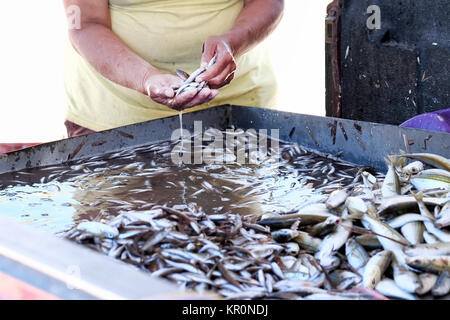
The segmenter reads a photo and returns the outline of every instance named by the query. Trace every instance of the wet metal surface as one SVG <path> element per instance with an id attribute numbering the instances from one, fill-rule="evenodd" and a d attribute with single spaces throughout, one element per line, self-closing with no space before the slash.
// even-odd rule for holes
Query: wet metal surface
<path id="1" fill-rule="evenodd" d="M 176 206 L 194 204 L 209 214 L 233 214 L 258 216 L 269 213 L 291 212 L 311 203 L 325 199 L 329 186 L 350 185 L 359 168 L 347 165 L 301 148 L 296 144 L 281 144 L 281 154 L 257 164 L 240 163 L 234 160 L 224 164 L 216 154 L 215 163 L 205 164 L 174 164 L 171 157 L 179 141 L 168 141 L 73 162 L 67 164 L 19 171 L 0 175 L 0 214 L 14 218 L 23 223 L 54 233 L 62 232 L 83 220 L 95 220 L 98 216 L 107 214 L 114 216 L 126 211 L 143 210 L 155 205 Z M 187 150 L 191 140 L 186 140 L 183 144 Z M 209 145 L 205 141 L 203 151 Z"/>

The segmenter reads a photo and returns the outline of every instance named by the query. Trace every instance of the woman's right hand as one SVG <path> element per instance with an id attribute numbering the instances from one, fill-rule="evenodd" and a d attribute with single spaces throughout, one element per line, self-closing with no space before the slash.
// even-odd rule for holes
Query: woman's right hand
<path id="1" fill-rule="evenodd" d="M 198 92 L 196 88 L 189 89 L 177 96 L 175 96 L 174 86 L 180 85 L 181 79 L 173 75 L 160 73 L 149 75 L 146 79 L 144 85 L 148 95 L 155 102 L 165 105 L 170 108 L 179 111 L 209 102 L 218 94 L 218 90 L 205 88 Z"/>

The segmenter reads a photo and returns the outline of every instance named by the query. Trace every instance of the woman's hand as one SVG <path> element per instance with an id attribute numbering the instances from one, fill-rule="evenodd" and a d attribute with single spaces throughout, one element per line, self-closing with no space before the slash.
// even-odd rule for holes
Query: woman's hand
<path id="1" fill-rule="evenodd" d="M 216 89 L 220 88 L 230 83 L 233 79 L 236 68 L 236 64 L 233 53 L 225 37 L 219 36 L 212 36 L 206 40 L 204 47 L 204 51 L 201 62 L 201 67 L 206 67 L 210 60 L 216 55 L 216 60 L 215 64 L 202 74 L 196 78 L 196 82 L 206 81 L 211 88 Z"/>
<path id="2" fill-rule="evenodd" d="M 178 85 L 182 82 L 178 77 L 168 74 L 164 74 L 153 74 L 147 77 L 144 84 L 148 95 L 152 100 L 160 104 L 166 105 L 168 107 L 178 111 L 182 110 L 206 103 L 213 99 L 218 93 L 218 91 L 213 89 L 205 88 L 198 92 L 196 88 L 189 89 L 176 97 L 173 87 Z"/>
<path id="3" fill-rule="evenodd" d="M 213 56 L 217 54 L 217 60 L 215 64 L 205 72 L 196 78 L 196 82 L 206 81 L 210 87 L 216 89 L 224 86 L 228 84 L 233 80 L 236 67 L 235 59 L 241 56 L 250 50 L 263 40 L 273 31 L 280 21 L 283 13 L 284 5 L 284 0 L 244 0 L 244 6 L 231 29 L 221 35 L 209 37 L 206 41 L 204 47 L 204 52 L 202 58 L 202 66 L 206 66 Z"/>

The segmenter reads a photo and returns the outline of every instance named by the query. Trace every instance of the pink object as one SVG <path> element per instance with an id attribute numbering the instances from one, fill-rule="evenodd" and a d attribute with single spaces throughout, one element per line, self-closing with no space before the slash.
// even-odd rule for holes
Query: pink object
<path id="1" fill-rule="evenodd" d="M 39 144 L 41 143 L 0 143 L 0 154 L 7 153 L 23 149 L 28 148 Z"/>

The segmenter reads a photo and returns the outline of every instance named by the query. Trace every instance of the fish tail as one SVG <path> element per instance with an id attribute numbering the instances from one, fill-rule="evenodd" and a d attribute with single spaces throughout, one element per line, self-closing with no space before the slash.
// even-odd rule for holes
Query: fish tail
<path id="1" fill-rule="evenodd" d="M 387 157 L 389 158 L 384 158 L 384 160 L 387 166 L 390 167 L 392 163 L 391 164 L 390 156 Z"/>
<path id="2" fill-rule="evenodd" d="M 423 192 L 421 191 L 417 192 L 419 193 L 414 193 L 412 190 L 410 191 L 412 195 L 413 195 L 417 202 L 422 202 L 423 200 Z"/>
<path id="3" fill-rule="evenodd" d="M 385 158 L 386 163 L 388 163 L 387 161 L 389 161 L 388 167 L 390 165 L 392 165 L 394 167 L 403 167 L 404 164 L 406 159 L 403 156 L 399 155 L 391 155 L 389 156 L 388 157 L 389 160 L 386 160 Z"/>

